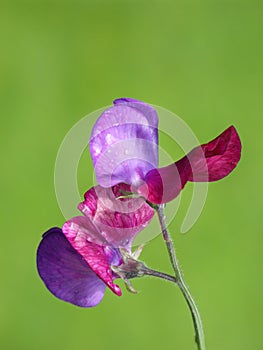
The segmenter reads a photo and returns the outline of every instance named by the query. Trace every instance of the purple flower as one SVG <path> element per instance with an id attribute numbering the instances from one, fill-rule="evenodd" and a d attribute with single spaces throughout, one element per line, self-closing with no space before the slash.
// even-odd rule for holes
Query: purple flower
<path id="1" fill-rule="evenodd" d="M 117 275 L 114 271 L 125 271 L 125 267 L 132 273 L 129 269 L 138 265 L 135 258 L 130 265 L 127 257 L 132 256 L 131 249 L 132 243 L 137 234 L 149 223 L 154 214 L 154 209 L 146 201 L 156 204 L 165 203 L 175 198 L 180 192 L 188 181 L 200 182 L 205 181 L 216 181 L 228 175 L 235 167 L 240 159 L 241 145 L 239 137 L 233 125 L 227 129 L 215 139 L 208 143 L 194 149 L 179 161 L 162 168 L 158 168 L 158 117 L 154 108 L 140 101 L 123 98 L 114 101 L 114 106 L 106 110 L 97 121 L 93 129 L 90 141 L 90 149 L 97 179 L 99 185 L 92 188 L 84 194 L 84 201 L 77 206 L 83 215 L 72 218 L 63 225 L 62 229 L 54 227 L 47 231 L 43 236 L 37 252 L 37 265 L 40 276 L 50 291 L 60 299 L 82 307 L 91 307 L 97 305 L 102 299 L 107 285 L 116 295 L 121 296 L 121 289 L 113 281 L 120 276 L 127 282 L 124 275 Z M 139 197 L 127 198 L 129 193 L 137 193 Z M 125 250 L 126 259 L 122 257 Z"/>
<path id="2" fill-rule="evenodd" d="M 96 305 L 100 302 L 104 295 L 106 285 L 102 279 L 97 276 L 97 275 L 84 259 L 72 246 L 65 236 L 60 228 L 53 227 L 44 234 L 37 252 L 37 265 L 39 274 L 49 290 L 58 298 L 81 307 L 91 307 Z M 109 263 L 113 263 L 119 266 L 120 255 L 118 251 L 112 251 L 104 252 L 102 247 L 90 244 L 89 247 L 94 256 L 100 256 L 99 264 L 105 268 L 109 268 Z M 108 258 L 105 262 L 106 253 Z"/>
<path id="3" fill-rule="evenodd" d="M 129 198 L 117 199 L 125 191 L 130 191 L 130 185 L 120 184 L 109 189 L 102 188 L 98 186 L 90 189 L 85 195 L 85 200 L 79 204 L 79 208 L 85 216 L 74 217 L 65 223 L 62 228 L 52 228 L 45 233 L 37 251 L 37 265 L 39 274 L 49 290 L 60 299 L 82 307 L 91 307 L 96 305 L 102 300 L 107 285 L 116 295 L 121 296 L 121 288 L 113 282 L 118 276 L 112 271 L 112 266 L 120 266 L 123 262 L 120 247 L 131 253 L 132 240 L 147 225 L 154 215 L 154 210 L 140 198 Z"/>
<path id="4" fill-rule="evenodd" d="M 197 182 L 207 182 L 220 180 L 229 174 L 236 166 L 240 158 L 241 150 L 241 143 L 236 129 L 232 126 L 227 129 L 215 139 L 194 149 L 180 160 L 165 167 L 158 169 L 158 119 L 156 111 L 150 106 L 140 101 L 128 98 L 122 98 L 114 101 L 114 106 L 104 111 L 95 124 L 92 133 L 90 143 L 90 150 L 98 183 L 104 187 L 110 187 L 122 182 L 132 185 L 132 191 L 137 193 L 149 201 L 156 204 L 166 203 L 177 197 L 180 192 L 188 181 Z"/>

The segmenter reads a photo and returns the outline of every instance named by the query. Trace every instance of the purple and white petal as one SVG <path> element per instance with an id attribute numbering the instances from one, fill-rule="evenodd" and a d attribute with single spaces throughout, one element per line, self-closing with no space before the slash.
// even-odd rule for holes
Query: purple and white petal
<path id="1" fill-rule="evenodd" d="M 130 107 L 137 109 L 139 111 L 147 118 L 149 125 L 151 125 L 155 128 L 158 128 L 158 116 L 156 110 L 150 105 L 144 102 L 135 99 L 129 98 L 118 98 L 113 101 L 114 106 L 115 105 L 120 105 L 120 104 L 129 106 Z M 158 144 L 158 133 L 157 135 L 157 139 L 156 140 Z"/>
<path id="2" fill-rule="evenodd" d="M 127 249 L 131 249 L 132 242 L 137 234 L 150 222 L 154 215 L 154 210 L 141 198 L 118 198 L 126 193 L 131 191 L 131 186 L 123 183 L 117 185 L 112 188 L 104 188 L 100 186 L 93 187 L 85 193 L 85 199 L 78 207 L 82 213 L 91 219 L 94 225 L 108 243 L 115 247 L 123 247 Z"/>
<path id="3" fill-rule="evenodd" d="M 104 187 L 111 187 L 119 183 L 124 182 L 129 184 L 138 185 L 143 179 L 147 172 L 158 166 L 158 118 L 155 110 L 151 107 L 148 108 L 146 104 L 137 102 L 122 101 L 116 104 L 112 107 L 104 111 L 97 121 L 93 128 L 90 140 L 90 150 L 98 183 Z"/>
<path id="4" fill-rule="evenodd" d="M 104 282 L 96 275 L 84 259 L 72 247 L 63 234 L 61 229 L 54 227 L 45 233 L 37 251 L 37 266 L 39 274 L 41 278 L 50 292 L 60 299 L 81 307 L 92 307 L 97 305 L 103 298 L 106 286 Z"/>
<path id="5" fill-rule="evenodd" d="M 89 241 L 90 234 L 89 233 L 90 222 L 90 218 L 86 217 L 76 217 L 71 219 L 64 224 L 62 228 L 63 233 L 70 243 L 73 248 L 81 255 L 91 268 L 96 274 L 113 292 L 119 296 L 122 294 L 120 287 L 113 282 L 114 277 L 111 270 L 111 266 L 112 262 L 111 258 L 114 259 L 114 264 L 116 264 L 116 251 L 111 256 L 108 252 L 112 249 L 108 244 L 102 245 L 97 244 Z M 118 263 L 121 264 L 121 256 Z"/>

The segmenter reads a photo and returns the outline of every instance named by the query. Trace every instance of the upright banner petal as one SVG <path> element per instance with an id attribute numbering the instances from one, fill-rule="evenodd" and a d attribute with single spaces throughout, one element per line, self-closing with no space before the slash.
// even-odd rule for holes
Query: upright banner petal
<path id="1" fill-rule="evenodd" d="M 110 187 L 122 182 L 137 185 L 141 182 L 148 171 L 158 167 L 158 118 L 156 113 L 153 108 L 142 103 L 136 102 L 135 100 L 127 101 L 125 99 L 115 100 L 115 105 L 102 113 L 93 128 L 89 144 L 92 158 L 98 183 L 104 187 Z"/>

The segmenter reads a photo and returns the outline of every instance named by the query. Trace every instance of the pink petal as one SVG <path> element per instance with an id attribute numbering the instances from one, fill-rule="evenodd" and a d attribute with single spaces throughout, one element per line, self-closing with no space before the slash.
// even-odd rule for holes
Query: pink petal
<path id="1" fill-rule="evenodd" d="M 77 216 L 67 221 L 64 225 L 63 233 L 65 234 L 69 241 L 71 241 L 71 239 L 78 241 L 83 241 L 85 240 L 89 242 L 101 245 L 107 245 L 108 243 L 106 239 L 105 238 L 94 224 L 92 219 L 82 216 Z"/>
<path id="2" fill-rule="evenodd" d="M 216 138 L 208 143 L 195 148 L 187 155 L 178 161 L 166 167 L 149 171 L 145 178 L 145 183 L 137 189 L 137 192 L 148 200 L 153 203 L 159 204 L 168 202 L 176 198 L 185 185 L 187 181 L 200 182 L 208 182 L 220 180 L 229 174 L 236 166 L 240 159 L 241 151 L 241 144 L 239 136 L 235 128 L 231 126 L 222 133 Z"/>
<path id="3" fill-rule="evenodd" d="M 113 283 L 113 277 L 110 265 L 111 265 L 111 256 L 113 256 L 115 261 L 116 259 L 115 255 L 110 253 L 111 248 L 109 247 L 93 243 L 89 241 L 90 237 L 99 237 L 99 233 L 90 231 L 92 228 L 92 224 L 90 224 L 90 219 L 86 217 L 75 217 L 68 221 L 63 225 L 62 230 L 64 234 L 70 243 L 73 248 L 80 254 L 100 279 L 104 281 L 111 290 L 116 294 L 120 296 L 121 294 L 121 290 L 118 286 Z M 113 263 L 116 264 L 116 261 Z"/>
<path id="4" fill-rule="evenodd" d="M 100 186 L 93 187 L 85 193 L 85 199 L 78 207 L 82 213 L 92 219 L 93 224 L 94 224 L 107 243 L 113 245 L 111 246 L 130 248 L 133 240 L 138 233 L 150 222 L 154 215 L 154 210 L 141 198 L 130 198 L 118 199 L 118 197 L 124 195 L 123 191 L 130 192 L 130 186 L 126 184 L 120 184 L 110 188 L 104 188 Z"/>

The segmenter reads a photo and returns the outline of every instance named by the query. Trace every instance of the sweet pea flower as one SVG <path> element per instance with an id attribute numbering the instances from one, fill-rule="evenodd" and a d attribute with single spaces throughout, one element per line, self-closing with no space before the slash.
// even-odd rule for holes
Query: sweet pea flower
<path id="1" fill-rule="evenodd" d="M 154 210 L 140 198 L 119 198 L 124 191 L 130 191 L 130 186 L 125 184 L 119 184 L 108 190 L 97 186 L 86 192 L 84 201 L 79 204 L 79 209 L 85 215 L 72 218 L 63 225 L 62 229 L 55 227 L 47 231 L 43 236 L 37 252 L 37 265 L 39 274 L 49 290 L 58 298 L 81 307 L 92 307 L 98 304 L 102 299 L 107 285 L 116 295 L 121 296 L 121 288 L 112 281 L 120 276 L 114 272 L 114 267 L 122 266 L 122 272 L 126 267 L 130 270 L 128 255 L 134 263 L 131 248 L 132 242 L 136 235 L 147 225 L 154 215 Z M 125 250 L 127 258 L 124 262 L 121 249 Z M 119 212 L 117 209 L 127 208 Z M 129 286 L 129 281 L 124 279 Z"/>
<path id="2" fill-rule="evenodd" d="M 131 185 L 132 192 L 139 194 L 151 203 L 160 204 L 168 202 L 176 198 L 187 182 L 210 182 L 220 180 L 229 174 L 236 166 L 240 159 L 241 149 L 241 142 L 236 130 L 232 125 L 213 140 L 195 148 L 180 160 L 165 167 L 158 169 L 158 116 L 153 107 L 140 101 L 129 98 L 121 98 L 114 101 L 114 105 L 103 112 L 97 121 L 93 128 L 90 141 L 90 150 L 98 183 L 102 186 L 108 188 L 123 182 Z"/>
<path id="3" fill-rule="evenodd" d="M 141 268 L 148 273 L 137 259 L 139 253 L 132 253 L 131 249 L 134 238 L 152 219 L 155 205 L 168 202 L 176 198 L 187 182 L 217 181 L 228 175 L 236 166 L 240 158 L 241 148 L 240 138 L 232 125 L 216 138 L 208 143 L 197 147 L 180 160 L 165 167 L 158 169 L 158 116 L 153 107 L 143 102 L 128 98 L 116 99 L 113 106 L 103 112 L 94 126 L 90 140 L 90 149 L 98 184 L 85 193 L 84 200 L 78 207 L 82 214 L 67 221 L 61 229 L 56 227 L 50 229 L 44 234 L 37 252 L 37 265 L 39 274 L 49 290 L 58 298 L 81 307 L 93 307 L 102 300 L 107 286 L 117 295 L 121 295 L 121 288 L 113 282 L 116 278 L 122 277 L 129 288 L 129 276 L 134 277 L 139 276 L 137 269 Z M 134 192 L 138 196 L 128 197 Z"/>

